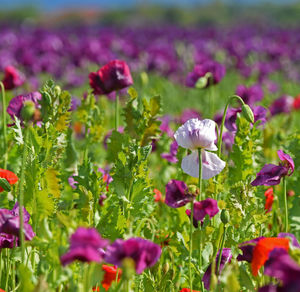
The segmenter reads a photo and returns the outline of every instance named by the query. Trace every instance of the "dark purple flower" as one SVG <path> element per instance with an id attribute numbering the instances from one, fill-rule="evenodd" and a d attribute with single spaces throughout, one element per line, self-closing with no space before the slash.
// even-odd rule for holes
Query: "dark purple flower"
<path id="1" fill-rule="evenodd" d="M 89 262 L 93 261 L 96 262 L 100 262 L 103 258 L 103 254 L 102 249 L 107 246 L 108 240 L 103 239 L 97 231 L 97 230 L 93 228 L 89 228 L 79 227 L 72 235 L 70 239 L 70 250 L 65 254 L 61 256 L 61 262 L 64 266 L 71 263 L 76 260 L 84 262 Z"/>
<path id="2" fill-rule="evenodd" d="M 25 79 L 24 75 L 15 68 L 16 67 L 11 66 L 7 66 L 5 69 L 3 83 L 5 90 L 10 90 L 20 86 L 24 83 Z"/>
<path id="3" fill-rule="evenodd" d="M 90 86 L 92 87 L 94 94 L 108 94 L 116 90 L 119 90 L 127 87 L 133 84 L 132 77 L 128 65 L 124 61 L 118 60 L 113 60 L 101 68 L 95 73 L 93 72 L 89 74 Z"/>
<path id="4" fill-rule="evenodd" d="M 290 238 L 291 242 L 292 245 L 297 248 L 300 248 L 300 245 L 297 239 L 294 234 L 288 233 L 279 233 L 277 236 L 277 237 L 282 238 Z"/>
<path id="5" fill-rule="evenodd" d="M 20 231 L 19 206 L 17 202 L 12 210 L 4 209 L 0 209 L 0 233 L 3 233 L 17 237 L 19 237 Z M 32 240 L 32 239 L 35 235 L 30 224 L 28 224 L 29 220 L 30 220 L 30 216 L 26 209 L 23 207 L 24 229 L 24 235 L 26 240 Z"/>
<path id="6" fill-rule="evenodd" d="M 243 254 L 242 255 L 238 255 L 237 260 L 240 261 L 246 261 L 250 263 L 252 260 L 254 248 L 260 239 L 265 238 L 263 237 L 259 237 L 239 244 L 239 249 L 241 249 Z"/>
<path id="7" fill-rule="evenodd" d="M 16 237 L 13 235 L 4 233 L 0 233 L 0 251 L 3 248 L 13 248 L 15 243 L 17 246 L 18 244 L 17 237 Z"/>
<path id="8" fill-rule="evenodd" d="M 225 145 L 225 148 L 229 151 L 231 150 L 234 143 L 234 140 L 235 136 L 234 132 L 228 132 L 230 131 L 223 133 L 222 138 L 223 145 Z"/>
<path id="9" fill-rule="evenodd" d="M 196 228 L 198 227 L 198 222 L 200 221 L 202 225 L 204 219 L 206 215 L 209 215 L 209 218 L 211 218 L 215 216 L 219 211 L 217 203 L 217 201 L 213 199 L 209 198 L 206 199 L 199 202 L 195 202 L 193 206 L 194 206 L 193 215 L 193 223 Z M 187 211 L 186 209 L 186 213 L 189 217 L 191 215 L 191 211 L 189 208 Z"/>
<path id="10" fill-rule="evenodd" d="M 193 199 L 193 195 L 189 193 L 188 192 L 188 188 L 186 184 L 182 181 L 175 180 L 171 180 L 166 186 L 166 193 L 165 202 L 169 207 L 173 208 L 177 208 L 181 207 L 185 205 Z"/>
<path id="11" fill-rule="evenodd" d="M 253 105 L 254 103 L 263 99 L 263 91 L 260 85 L 253 85 L 247 88 L 246 86 L 242 85 L 238 85 L 236 90 L 236 94 L 242 98 L 245 103 L 249 105 Z"/>
<path id="12" fill-rule="evenodd" d="M 198 80 L 202 77 L 206 76 L 206 74 L 209 74 L 207 85 L 204 87 L 208 87 L 211 85 L 219 83 L 223 78 L 225 74 L 226 71 L 225 66 L 217 62 L 209 60 L 201 64 L 195 65 L 193 71 L 188 74 L 186 81 L 186 85 L 189 87 L 195 87 Z"/>
<path id="13" fill-rule="evenodd" d="M 11 99 L 8 106 L 7 111 L 7 112 L 11 117 L 14 121 L 14 117 L 16 117 L 22 121 L 21 112 L 26 102 L 33 102 L 36 108 L 39 108 L 39 103 L 38 103 L 42 98 L 41 94 L 38 92 L 33 92 L 26 94 L 17 96 Z"/>
<path id="14" fill-rule="evenodd" d="M 129 258 L 133 259 L 135 263 L 135 269 L 138 274 L 142 273 L 145 269 L 154 265 L 158 260 L 161 254 L 161 250 L 160 246 L 148 240 L 140 238 L 131 238 L 127 240 L 117 239 L 114 243 L 107 247 L 105 254 L 105 261 L 109 263 L 114 265 L 121 266 L 124 259 Z"/>
<path id="15" fill-rule="evenodd" d="M 165 159 L 171 163 L 177 163 L 178 161 L 177 157 L 176 157 L 177 155 L 178 145 L 176 141 L 174 140 L 170 146 L 170 152 L 168 153 L 162 153 L 161 156 L 164 160 Z"/>
<path id="16" fill-rule="evenodd" d="M 282 113 L 290 113 L 292 109 L 293 105 L 293 97 L 286 95 L 284 95 L 277 99 L 270 105 L 269 109 L 272 116 Z"/>
<path id="17" fill-rule="evenodd" d="M 226 263 L 230 263 L 232 256 L 231 249 L 229 248 L 223 248 L 222 253 L 220 265 L 220 271 L 217 273 L 219 274 L 221 273 Z M 210 288 L 211 269 L 211 265 L 212 267 L 211 263 L 203 276 L 202 280 L 204 284 L 205 289 L 209 290 Z M 217 256 L 215 260 L 216 262 L 216 269 L 217 271 L 217 266 L 220 255 L 220 249 L 217 254 Z"/>
<path id="18" fill-rule="evenodd" d="M 267 164 L 265 165 L 257 175 L 255 180 L 251 183 L 252 186 L 263 185 L 270 186 L 279 184 L 282 177 L 287 175 L 291 175 L 293 173 L 294 169 L 294 164 L 293 160 L 289 155 L 284 153 L 282 150 L 278 150 L 278 155 L 280 159 L 280 160 L 284 162 L 279 164 L 281 165 Z"/>

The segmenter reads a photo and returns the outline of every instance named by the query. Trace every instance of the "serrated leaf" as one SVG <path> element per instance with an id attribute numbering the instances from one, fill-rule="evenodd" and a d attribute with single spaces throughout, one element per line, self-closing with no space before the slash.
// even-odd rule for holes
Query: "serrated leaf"
<path id="1" fill-rule="evenodd" d="M 48 168 L 45 174 L 45 178 L 47 185 L 47 189 L 49 193 L 53 195 L 54 198 L 59 198 L 60 196 L 60 187 L 59 183 L 60 181 L 58 177 L 58 171 L 53 168 Z"/>
<path id="2" fill-rule="evenodd" d="M 40 220 L 53 214 L 54 210 L 54 203 L 53 198 L 50 197 L 47 191 L 48 190 L 42 190 L 37 192 L 36 201 L 37 199 L 37 207 L 38 215 L 40 216 Z"/>
<path id="3" fill-rule="evenodd" d="M 20 125 L 20 121 L 16 116 L 15 119 L 15 127 L 11 129 L 14 131 L 14 139 L 15 139 L 17 144 L 19 145 L 23 145 L 24 143 L 23 135 L 22 130 L 21 123 Z"/>

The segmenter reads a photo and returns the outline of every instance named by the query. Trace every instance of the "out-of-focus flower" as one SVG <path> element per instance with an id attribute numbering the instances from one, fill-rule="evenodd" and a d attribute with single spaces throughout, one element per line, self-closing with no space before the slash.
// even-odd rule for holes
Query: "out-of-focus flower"
<path id="1" fill-rule="evenodd" d="M 259 240 L 254 248 L 253 253 L 253 255 L 251 263 L 252 274 L 257 277 L 259 269 L 263 266 L 268 259 L 271 251 L 276 248 L 282 248 L 286 250 L 287 252 L 289 249 L 289 240 L 286 238 L 278 238 L 275 237 L 271 238 L 264 238 Z"/>
<path id="2" fill-rule="evenodd" d="M 101 194 L 99 198 L 99 201 L 98 202 L 101 207 L 104 205 L 104 202 L 107 198 L 106 194 Z"/>
<path id="3" fill-rule="evenodd" d="M 171 119 L 169 118 L 171 117 L 166 115 L 159 119 L 161 121 L 160 128 L 161 132 L 165 132 L 169 137 L 173 137 L 174 133 L 172 129 L 171 129 L 169 124 Z"/>
<path id="4" fill-rule="evenodd" d="M 91 88 L 92 87 L 94 94 L 108 94 L 116 90 L 120 90 L 129 86 L 133 84 L 133 80 L 128 66 L 124 61 L 118 60 L 113 60 L 101 68 L 96 72 L 89 73 L 89 78 Z"/>
<path id="5" fill-rule="evenodd" d="M 104 272 L 103 280 L 102 280 L 101 284 L 103 288 L 107 291 L 108 291 L 112 283 L 116 281 L 116 276 L 117 278 L 117 282 L 119 282 L 122 274 L 122 270 L 117 268 L 118 267 L 114 266 L 102 265 L 102 269 Z M 99 287 L 95 287 L 94 286 L 93 291 L 100 291 Z"/>
<path id="6" fill-rule="evenodd" d="M 3 247 L 12 247 L 13 245 L 13 241 L 11 242 L 12 238 L 11 236 L 14 236 L 13 240 L 16 240 L 16 241 L 18 245 L 18 239 L 20 232 L 20 226 L 19 209 L 19 205 L 20 204 L 16 203 L 12 210 L 4 209 L 0 209 L 0 233 L 1 241 L 4 246 Z M 25 240 L 32 240 L 35 235 L 32 228 L 30 224 L 28 223 L 30 219 L 30 215 L 24 207 L 23 206 L 24 227 L 23 232 L 24 230 L 24 234 Z M 5 234 L 7 235 L 2 235 Z"/>
<path id="7" fill-rule="evenodd" d="M 70 239 L 70 249 L 68 252 L 61 256 L 61 262 L 64 266 L 71 263 L 76 260 L 84 262 L 92 262 L 90 261 L 99 262 L 103 259 L 103 255 L 100 250 L 108 245 L 108 240 L 103 239 L 97 231 L 97 230 L 93 228 L 89 228 L 79 227 L 72 235 Z"/>
<path id="8" fill-rule="evenodd" d="M 179 291 L 182 292 L 199 292 L 201 291 L 193 290 L 192 290 L 188 288 L 183 288 Z"/>
<path id="9" fill-rule="evenodd" d="M 106 189 L 108 193 L 109 190 L 109 185 L 113 180 L 113 179 L 110 175 L 108 170 L 102 168 L 98 168 L 98 171 L 102 173 L 103 175 L 102 179 L 104 183 L 105 181 L 106 185 Z"/>
<path id="10" fill-rule="evenodd" d="M 263 91 L 260 85 L 255 84 L 247 88 L 246 86 L 242 85 L 238 85 L 236 90 L 236 94 L 242 98 L 245 103 L 249 105 L 253 105 L 254 103 L 262 100 L 263 98 Z"/>
<path id="11" fill-rule="evenodd" d="M 276 236 L 279 238 L 286 238 L 290 239 L 290 242 L 294 247 L 299 248 L 300 248 L 300 245 L 294 234 L 290 233 L 280 233 Z"/>
<path id="12" fill-rule="evenodd" d="M 293 101 L 293 108 L 296 110 L 300 109 L 300 94 L 296 96 Z"/>
<path id="13" fill-rule="evenodd" d="M 201 115 L 197 110 L 193 109 L 185 109 L 183 111 L 178 119 L 178 123 L 183 124 L 189 120 L 192 119 L 201 119 Z"/>
<path id="14" fill-rule="evenodd" d="M 25 79 L 24 75 L 15 68 L 16 67 L 11 66 L 7 66 L 5 69 L 4 75 L 4 79 L 2 80 L 5 90 L 10 90 L 20 86 L 24 83 Z"/>
<path id="15" fill-rule="evenodd" d="M 168 162 L 173 163 L 177 163 L 178 161 L 177 157 L 176 157 L 177 155 L 178 145 L 176 141 L 175 142 L 174 140 L 170 146 L 170 152 L 168 153 L 162 153 L 161 156 L 162 158 L 167 160 Z"/>
<path id="16" fill-rule="evenodd" d="M 7 111 L 7 112 L 11 117 L 14 121 L 15 117 L 22 121 L 23 120 L 22 115 L 22 110 L 24 107 L 26 103 L 31 102 L 37 111 L 40 106 L 38 101 L 42 99 L 42 95 L 38 92 L 33 92 L 26 94 L 17 96 L 11 99 L 8 106 Z M 34 117 L 34 113 L 33 111 L 33 115 Z"/>
<path id="17" fill-rule="evenodd" d="M 206 215 L 210 215 L 209 216 L 210 219 L 216 215 L 219 211 L 217 203 L 217 201 L 213 199 L 209 198 L 199 202 L 194 202 L 193 209 L 194 213 L 193 214 L 193 223 L 196 228 L 198 227 L 198 222 L 200 221 L 201 225 Z M 191 210 L 187 208 L 186 213 L 190 218 L 191 214 Z"/>
<path id="18" fill-rule="evenodd" d="M 13 172 L 12 172 L 8 170 L 2 169 L 0 169 L 0 178 L 3 178 L 7 180 L 10 185 L 11 185 L 15 184 L 18 180 L 17 174 L 16 176 Z M 2 186 L 1 188 L 0 186 L 0 192 L 4 191 L 3 190 Z"/>
<path id="19" fill-rule="evenodd" d="M 223 270 L 225 265 L 231 261 L 232 257 L 231 249 L 229 248 L 223 248 L 221 258 L 220 266 L 220 270 L 216 272 L 218 272 L 218 274 L 221 274 L 222 270 Z M 213 265 L 210 264 L 205 273 L 202 279 L 205 289 L 209 290 L 210 288 L 211 269 L 211 266 Z M 217 256 L 215 260 L 216 262 L 216 267 L 217 265 L 219 260 L 220 254 L 220 249 L 217 254 Z"/>
<path id="20" fill-rule="evenodd" d="M 250 263 L 252 261 L 253 253 L 254 248 L 259 240 L 265 237 L 259 237 L 242 243 L 238 246 L 242 251 L 243 254 L 242 255 L 238 255 L 237 260 L 240 261 L 246 261 Z"/>
<path id="21" fill-rule="evenodd" d="M 71 176 L 68 178 L 68 182 L 72 189 L 76 189 L 77 186 L 75 186 L 79 183 L 72 177 L 74 176 Z"/>
<path id="22" fill-rule="evenodd" d="M 140 238 L 131 238 L 127 240 L 118 239 L 113 243 L 107 247 L 105 254 L 105 261 L 109 263 L 117 266 L 121 266 L 124 259 L 130 258 L 134 261 L 135 265 L 135 269 L 138 274 L 141 274 L 145 269 L 154 265 L 158 260 L 161 254 L 161 250 L 160 246 L 148 240 Z"/>
<path id="23" fill-rule="evenodd" d="M 224 76 L 226 71 L 225 66 L 217 62 L 213 61 L 207 61 L 195 66 L 192 72 L 191 72 L 187 75 L 186 84 L 189 87 L 197 87 L 197 83 L 201 77 L 207 77 L 207 82 L 200 87 L 206 88 L 214 84 L 218 83 L 222 80 Z"/>
<path id="24" fill-rule="evenodd" d="M 162 196 L 162 193 L 157 189 L 155 189 L 153 190 L 155 194 L 154 197 L 155 202 L 164 202 L 164 200 Z"/>
<path id="25" fill-rule="evenodd" d="M 183 158 L 181 166 L 184 172 L 194 177 L 199 177 L 199 162 L 198 153 L 197 149 L 201 148 L 207 150 L 215 151 L 218 149 L 214 143 L 217 137 L 215 131 L 215 124 L 212 120 L 206 119 L 202 121 L 195 119 L 189 120 L 177 130 L 174 136 L 179 146 L 192 150 L 191 154 Z M 226 163 L 219 158 L 216 154 L 206 151 L 202 151 L 202 179 L 208 179 L 220 173 L 224 168 Z"/>
<path id="26" fill-rule="evenodd" d="M 265 207 L 263 208 L 267 211 L 265 212 L 268 213 L 272 210 L 272 207 L 274 199 L 273 188 L 270 188 L 266 190 L 264 194 L 266 199 L 265 203 Z"/>
<path id="27" fill-rule="evenodd" d="M 255 180 L 251 183 L 252 186 L 263 185 L 270 186 L 279 184 L 282 177 L 287 175 L 291 175 L 293 173 L 294 169 L 294 163 L 292 158 L 281 150 L 278 150 L 277 152 L 280 160 L 283 162 L 278 165 L 270 164 L 266 164 L 257 175 Z"/>
<path id="28" fill-rule="evenodd" d="M 169 207 L 173 208 L 177 208 L 181 207 L 185 205 L 193 199 L 193 195 L 188 192 L 188 188 L 186 184 L 182 181 L 174 180 L 170 180 L 166 186 L 166 193 L 165 202 Z"/>
<path id="29" fill-rule="evenodd" d="M 285 95 L 277 99 L 270 105 L 269 109 L 272 116 L 282 113 L 290 113 L 292 109 L 293 105 L 293 99 L 291 96 Z"/>

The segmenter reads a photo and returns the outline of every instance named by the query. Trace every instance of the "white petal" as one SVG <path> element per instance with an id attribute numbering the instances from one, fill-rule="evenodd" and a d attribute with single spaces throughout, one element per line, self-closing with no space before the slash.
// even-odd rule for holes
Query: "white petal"
<path id="1" fill-rule="evenodd" d="M 196 118 L 189 120 L 177 130 L 174 136 L 179 146 L 190 149 L 204 148 L 209 150 L 216 151 L 217 149 L 216 145 L 213 144 L 216 138 L 215 127 L 215 122 L 211 120 L 207 119 L 201 121 Z"/>
<path id="2" fill-rule="evenodd" d="M 217 156 L 217 154 L 205 151 L 203 151 L 202 156 L 202 178 L 204 179 L 208 179 L 215 176 L 221 172 L 224 168 L 226 164 L 226 163 Z"/>
<path id="3" fill-rule="evenodd" d="M 220 173 L 224 168 L 226 164 L 226 163 L 219 158 L 216 154 L 205 151 L 202 151 L 202 179 L 208 179 L 213 177 Z M 198 178 L 199 176 L 199 170 L 198 153 L 195 151 L 189 155 L 183 158 L 182 161 L 181 166 L 184 172 L 193 177 Z"/>

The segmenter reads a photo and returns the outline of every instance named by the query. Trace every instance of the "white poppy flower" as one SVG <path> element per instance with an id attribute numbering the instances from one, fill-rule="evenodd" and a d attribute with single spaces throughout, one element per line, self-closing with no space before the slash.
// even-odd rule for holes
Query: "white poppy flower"
<path id="1" fill-rule="evenodd" d="M 193 150 L 192 154 L 189 155 L 183 158 L 181 166 L 184 172 L 194 177 L 199 177 L 199 166 L 198 151 L 194 151 L 199 148 L 206 150 L 216 151 L 218 149 L 214 143 L 215 139 L 216 141 L 215 125 L 214 121 L 207 119 L 202 121 L 197 119 L 190 119 L 183 125 L 177 130 L 174 136 L 179 146 L 192 150 Z M 205 151 L 202 151 L 202 179 L 208 179 L 220 173 L 225 167 L 226 163 L 219 158 L 216 154 Z"/>

